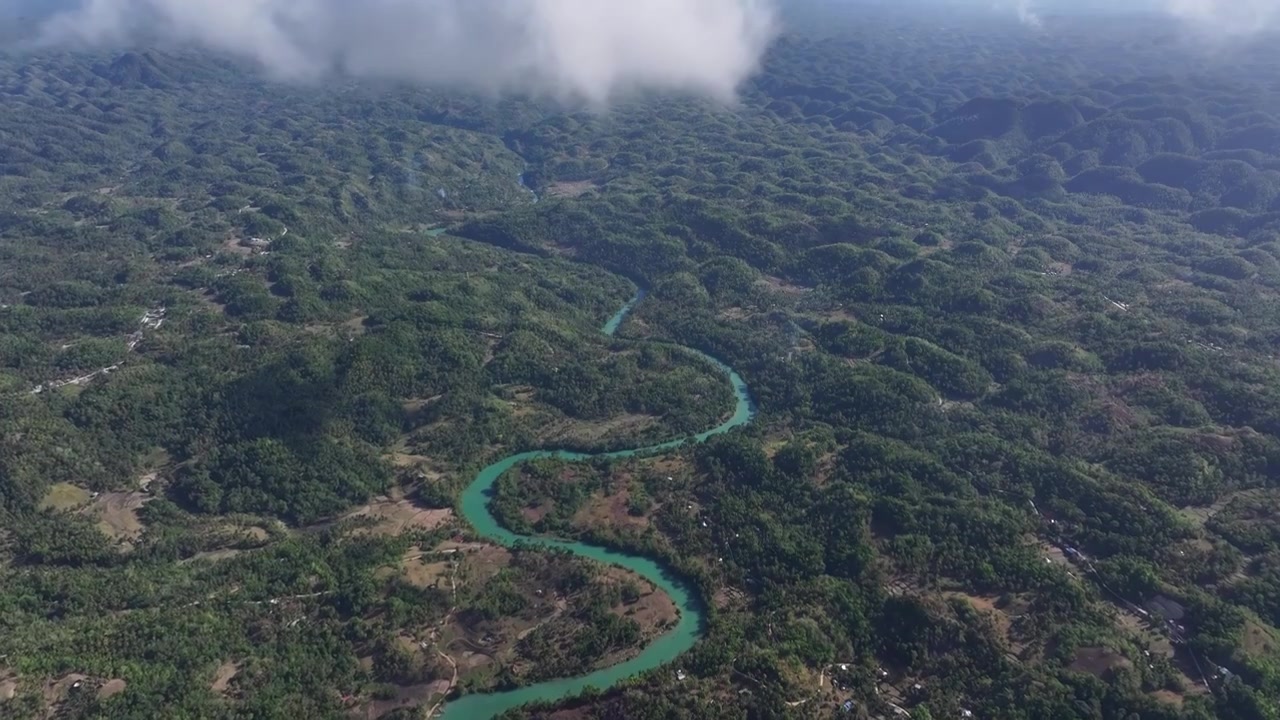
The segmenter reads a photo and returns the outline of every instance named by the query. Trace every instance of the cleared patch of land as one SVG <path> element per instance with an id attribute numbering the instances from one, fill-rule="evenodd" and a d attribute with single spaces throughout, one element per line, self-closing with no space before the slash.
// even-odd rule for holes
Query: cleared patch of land
<path id="1" fill-rule="evenodd" d="M 1245 623 L 1242 645 L 1246 652 L 1258 658 L 1280 658 L 1280 634 L 1275 629 L 1268 627 L 1257 621 L 1251 620 Z"/>
<path id="2" fill-rule="evenodd" d="M 233 237 L 228 237 L 223 244 L 223 249 L 232 254 L 242 257 L 247 257 L 254 254 L 254 249 L 239 238 Z"/>
<path id="3" fill-rule="evenodd" d="M 590 180 L 582 181 L 566 181 L 554 182 L 549 185 L 546 190 L 547 195 L 553 197 L 573 198 L 578 197 L 590 191 L 594 190 L 597 186 L 595 182 Z"/>
<path id="4" fill-rule="evenodd" d="M 532 524 L 539 522 L 554 509 L 555 503 L 550 500 L 544 500 L 534 506 L 522 508 L 521 513 L 525 520 Z"/>
<path id="5" fill-rule="evenodd" d="M 1071 671 L 1087 673 L 1102 679 L 1115 669 L 1131 667 L 1132 663 L 1122 655 L 1104 647 L 1092 646 L 1081 648 L 1077 651 L 1069 667 Z"/>
<path id="6" fill-rule="evenodd" d="M 647 516 L 631 514 L 631 497 L 629 489 L 624 485 L 613 488 L 613 492 L 607 495 L 596 493 L 573 516 L 573 524 L 578 527 L 619 531 L 625 529 L 642 531 L 650 526 L 650 520 Z"/>
<path id="7" fill-rule="evenodd" d="M 1221 513 L 1234 503 L 1238 501 L 1243 504 L 1252 501 L 1260 501 L 1266 498 L 1280 499 L 1280 491 L 1270 491 L 1263 489 L 1251 489 L 1229 492 L 1217 499 L 1211 506 L 1182 508 L 1182 513 L 1194 522 L 1202 526 L 1209 520 Z"/>
<path id="8" fill-rule="evenodd" d="M 77 673 L 70 673 L 59 678 L 48 681 L 43 685 L 41 693 L 46 706 L 50 709 L 48 716 L 55 717 L 59 708 L 65 702 L 72 691 L 80 688 L 89 678 L 85 675 Z"/>
<path id="9" fill-rule="evenodd" d="M 659 418 L 651 415 L 633 414 L 625 414 L 601 421 L 581 421 L 564 418 L 552 420 L 541 425 L 538 433 L 540 441 L 554 444 L 593 445 L 609 440 L 631 436 L 652 428 L 659 422 Z"/>
<path id="10" fill-rule="evenodd" d="M 757 281 L 757 283 L 772 291 L 781 293 L 785 295 L 797 296 L 811 292 L 811 288 L 791 283 L 781 278 L 773 276 L 766 276 Z"/>
<path id="11" fill-rule="evenodd" d="M 610 609 L 614 614 L 630 618 L 639 624 L 644 636 L 652 636 L 660 633 L 662 629 L 668 627 L 678 621 L 680 613 L 678 608 L 670 596 L 660 590 L 653 584 L 622 568 L 612 567 L 605 572 L 605 581 L 619 586 L 629 584 L 639 588 L 640 597 L 632 603 L 625 603 Z"/>
<path id="12" fill-rule="evenodd" d="M 1022 619 L 1030 613 L 1031 601 L 1025 596 L 1001 597 L 954 592 L 945 594 L 949 597 L 963 599 L 991 621 L 993 630 L 1012 655 L 1022 662 L 1035 662 L 1039 657 L 1041 648 L 1039 643 L 1035 643 L 1022 632 Z"/>
<path id="13" fill-rule="evenodd" d="M 240 663 L 232 661 L 223 662 L 216 670 L 210 686 L 210 690 L 215 693 L 221 695 L 227 695 L 231 683 L 240 671 L 241 667 Z"/>
<path id="14" fill-rule="evenodd" d="M 131 543 L 137 540 L 142 534 L 144 527 L 139 517 L 139 510 L 148 502 L 154 498 L 150 495 L 140 492 L 115 492 L 101 494 L 87 507 L 81 511 L 84 515 L 98 518 L 97 528 L 105 535 L 121 543 Z"/>
<path id="15" fill-rule="evenodd" d="M 39 505 L 40 509 L 60 511 L 73 509 L 81 506 L 90 501 L 91 493 L 84 489 L 69 483 L 57 483 L 50 487 L 45 497 Z"/>
<path id="16" fill-rule="evenodd" d="M 4 667 L 0 667 L 0 704 L 9 700 L 15 697 L 19 682 L 18 678 L 11 671 Z"/>
<path id="17" fill-rule="evenodd" d="M 244 552 L 242 550 L 229 548 L 210 551 L 201 551 L 186 559 L 182 562 L 193 562 L 197 561 L 216 562 L 233 558 Z"/>
<path id="18" fill-rule="evenodd" d="M 514 558 L 504 551 L 483 546 L 460 560 L 457 576 L 460 587 L 481 587 L 506 567 L 505 577 L 529 600 L 519 613 L 490 617 L 464 612 L 452 616 L 431 635 L 437 650 L 447 656 L 451 665 L 457 669 L 459 682 L 489 686 L 498 668 L 509 668 L 517 677 L 536 678 L 543 662 L 566 662 L 572 650 L 572 639 L 587 630 L 583 601 L 596 596 L 605 588 L 616 588 L 614 604 L 607 611 L 635 623 L 645 642 L 661 634 L 679 619 L 679 611 L 671 597 L 643 578 L 619 567 L 601 568 L 587 588 L 579 588 L 564 596 L 553 589 L 560 562 L 530 565 L 528 558 Z M 595 657 L 589 666 L 596 668 L 611 666 L 639 653 L 642 642 Z"/>
<path id="19" fill-rule="evenodd" d="M 425 705 L 434 695 L 439 694 L 438 683 L 434 682 L 408 686 L 401 686 L 393 685 L 389 687 L 393 697 L 383 700 L 372 700 L 364 704 L 352 713 L 353 717 L 360 718 L 380 718 L 398 709 L 419 707 Z"/>
<path id="20" fill-rule="evenodd" d="M 456 563 L 454 556 L 458 551 L 425 551 L 419 546 L 414 545 L 408 549 L 397 564 L 391 570 L 391 574 L 397 574 L 414 587 L 424 588 L 445 584 Z"/>
<path id="21" fill-rule="evenodd" d="M 359 531 L 384 536 L 394 536 L 409 530 L 434 530 L 454 519 L 453 509 L 436 509 L 422 508 L 406 496 L 403 489 L 395 488 L 388 495 L 375 498 L 369 503 L 347 514 L 344 518 L 371 521 L 371 525 Z"/>
<path id="22" fill-rule="evenodd" d="M 127 687 L 126 681 L 122 679 L 117 678 L 109 680 L 99 687 L 97 694 L 98 700 L 106 700 L 125 691 Z"/>

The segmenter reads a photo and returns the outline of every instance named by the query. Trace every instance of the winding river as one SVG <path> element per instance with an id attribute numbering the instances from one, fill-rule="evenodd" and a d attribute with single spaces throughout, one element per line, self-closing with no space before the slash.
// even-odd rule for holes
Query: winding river
<path id="1" fill-rule="evenodd" d="M 467 695 L 446 704 L 442 717 L 446 720 L 482 720 L 531 702 L 554 701 L 577 695 L 590 687 L 604 690 L 626 679 L 670 662 L 693 646 L 702 631 L 705 620 L 699 599 L 688 583 L 653 559 L 583 543 L 515 534 L 500 525 L 488 507 L 495 483 L 501 475 L 521 463 L 544 458 L 578 461 L 600 458 L 621 458 L 660 454 L 690 443 L 697 443 L 750 422 L 755 415 L 755 407 L 745 382 L 734 370 L 718 360 L 692 348 L 683 348 L 688 352 L 715 366 L 726 374 L 732 385 L 736 401 L 733 415 L 716 427 L 699 434 L 652 446 L 613 452 L 590 454 L 553 450 L 532 451 L 509 456 L 481 470 L 462 495 L 461 510 L 478 535 L 492 542 L 506 546 L 522 543 L 531 546 L 564 550 L 599 562 L 621 566 L 643 576 L 669 595 L 681 612 L 676 626 L 647 645 L 639 655 L 625 662 L 578 677 L 553 680 L 503 692 Z M 614 335 L 632 310 L 646 295 L 642 290 L 602 327 L 606 335 Z"/>

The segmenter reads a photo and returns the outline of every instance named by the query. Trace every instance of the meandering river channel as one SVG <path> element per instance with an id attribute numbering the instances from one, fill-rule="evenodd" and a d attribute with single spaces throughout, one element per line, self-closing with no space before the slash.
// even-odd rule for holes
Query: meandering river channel
<path id="1" fill-rule="evenodd" d="M 559 700 L 579 694 L 590 686 L 604 690 L 626 679 L 670 662 L 693 646 L 702 631 L 705 618 L 697 595 L 689 585 L 653 559 L 583 543 L 515 534 L 501 526 L 489 509 L 490 498 L 496 482 L 501 475 L 521 463 L 544 458 L 583 461 L 595 458 L 620 458 L 661 454 L 691 443 L 699 443 L 750 422 L 756 412 L 745 381 L 731 368 L 718 360 L 691 348 L 684 348 L 690 353 L 719 368 L 731 382 L 736 401 L 733 415 L 716 427 L 699 434 L 648 447 L 594 454 L 549 450 L 531 451 L 509 456 L 481 470 L 462 496 L 461 507 L 463 515 L 481 537 L 498 544 L 511 546 L 519 542 L 532 546 L 560 549 L 600 562 L 622 566 L 642 576 L 670 595 L 680 611 L 679 624 L 648 644 L 639 655 L 625 662 L 578 677 L 553 680 L 503 692 L 467 695 L 446 704 L 442 717 L 446 720 L 482 720 L 531 702 Z M 645 298 L 642 290 L 602 328 L 606 335 L 614 335 L 635 306 Z"/>

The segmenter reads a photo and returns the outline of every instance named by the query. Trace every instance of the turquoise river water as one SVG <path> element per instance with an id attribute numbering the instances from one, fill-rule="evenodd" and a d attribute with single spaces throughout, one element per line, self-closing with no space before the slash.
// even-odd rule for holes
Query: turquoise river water
<path id="1" fill-rule="evenodd" d="M 693 646 L 702 631 L 704 618 L 698 598 L 686 582 L 652 559 L 588 544 L 547 538 L 518 535 L 501 526 L 488 507 L 492 490 L 499 477 L 519 464 L 540 458 L 555 458 L 574 461 L 596 458 L 620 458 L 661 454 L 691 443 L 699 443 L 752 421 L 755 411 L 746 383 L 734 370 L 718 360 L 694 349 L 684 348 L 690 353 L 715 366 L 726 374 L 732 385 L 736 401 L 733 415 L 716 427 L 699 434 L 648 447 L 594 454 L 549 450 L 531 451 L 509 456 L 481 470 L 464 492 L 461 502 L 462 513 L 480 537 L 508 547 L 520 542 L 531 546 L 559 549 L 600 562 L 624 567 L 642 576 L 670 595 L 681 613 L 676 626 L 646 646 L 640 654 L 625 662 L 578 677 L 553 680 L 508 691 L 467 695 L 446 704 L 442 717 L 446 720 L 483 720 L 530 702 L 559 700 L 580 694 L 589 687 L 604 690 L 626 679 L 670 662 Z M 646 296 L 642 290 L 603 327 L 604 334 L 613 336 L 632 310 Z"/>

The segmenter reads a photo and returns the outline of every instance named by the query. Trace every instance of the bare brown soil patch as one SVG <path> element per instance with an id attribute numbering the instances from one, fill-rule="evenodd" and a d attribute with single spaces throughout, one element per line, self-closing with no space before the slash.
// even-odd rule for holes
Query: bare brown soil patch
<path id="1" fill-rule="evenodd" d="M 465 571 L 465 581 L 473 583 L 482 583 L 493 577 L 501 570 L 509 565 L 511 561 L 511 554 L 509 550 L 500 546 L 486 544 L 473 551 L 465 553 L 463 562 Z"/>
<path id="2" fill-rule="evenodd" d="M 232 558 L 251 548 L 235 547 L 229 547 L 236 545 L 251 545 L 255 547 L 265 545 L 271 536 L 270 531 L 263 527 L 255 525 L 246 525 L 233 522 L 215 526 L 211 532 L 217 536 L 226 547 L 198 552 L 183 561 L 184 563 L 202 560 L 215 562 Z"/>
<path id="3" fill-rule="evenodd" d="M 772 291 L 778 292 L 787 295 L 796 296 L 805 294 L 811 292 L 812 288 L 790 283 L 783 279 L 775 276 L 765 276 L 756 281 L 757 283 Z"/>
<path id="4" fill-rule="evenodd" d="M 340 327 L 350 336 L 356 336 L 363 335 L 367 329 L 366 322 L 369 316 L 363 315 L 359 315 L 340 324 Z"/>
<path id="5" fill-rule="evenodd" d="M 241 669 L 241 664 L 233 661 L 227 661 L 220 665 L 215 672 L 213 681 L 210 686 L 210 690 L 215 693 L 221 695 L 226 695 L 230 687 L 230 685 Z"/>
<path id="6" fill-rule="evenodd" d="M 398 468 L 410 468 L 423 466 L 433 462 L 432 458 L 422 455 L 404 452 L 395 452 L 388 456 L 393 465 Z"/>
<path id="7" fill-rule="evenodd" d="M 1240 446 L 1242 441 L 1237 437 L 1216 433 L 1201 432 L 1193 433 L 1188 436 L 1192 444 L 1208 452 L 1220 454 L 1231 452 Z"/>
<path id="8" fill-rule="evenodd" d="M 1280 656 L 1280 638 L 1275 631 L 1254 621 L 1248 621 L 1245 626 L 1242 645 L 1244 650 L 1255 657 L 1262 658 Z"/>
<path id="9" fill-rule="evenodd" d="M 1184 705 L 1184 699 L 1183 695 L 1169 690 L 1162 689 L 1150 693 L 1151 697 L 1161 702 L 1180 708 Z"/>
<path id="10" fill-rule="evenodd" d="M 429 683 L 425 683 L 409 686 L 393 686 L 394 692 L 394 697 L 384 700 L 371 700 L 351 712 L 351 717 L 370 720 L 379 718 L 401 708 L 411 708 L 424 706 L 431 698 L 448 691 L 448 681 L 436 681 Z"/>
<path id="11" fill-rule="evenodd" d="M 595 181 L 585 180 L 583 181 L 568 181 L 554 182 L 549 185 L 546 190 L 546 194 L 553 197 L 574 198 L 582 195 L 597 188 Z"/>
<path id="12" fill-rule="evenodd" d="M 605 572 L 605 578 L 609 582 L 621 585 L 629 583 L 638 587 L 640 591 L 640 598 L 631 604 L 623 604 L 610 609 L 614 614 L 630 618 L 639 624 L 642 635 L 653 636 L 679 619 L 679 610 L 670 596 L 660 590 L 654 585 L 635 574 L 620 568 L 612 567 Z"/>
<path id="13" fill-rule="evenodd" d="M 632 515 L 629 508 L 631 499 L 629 490 L 624 486 L 615 488 L 613 493 L 608 495 L 596 494 L 586 501 L 575 514 L 572 521 L 575 526 L 615 531 L 626 529 L 642 531 L 650 526 L 649 517 Z"/>
<path id="14" fill-rule="evenodd" d="M 110 538 L 123 543 L 131 543 L 137 540 L 142 534 L 144 527 L 137 512 L 148 502 L 153 499 L 152 495 L 140 492 L 114 492 L 100 494 L 88 507 L 81 511 L 83 515 L 97 517 L 97 528 Z"/>
<path id="15" fill-rule="evenodd" d="M 460 667 L 470 670 L 481 668 L 494 662 L 494 658 L 486 653 L 468 650 L 461 653 L 461 658 Z"/>
<path id="16" fill-rule="evenodd" d="M 538 647 L 549 638 L 554 643 L 581 630 L 581 621 L 570 612 L 577 600 L 577 594 L 562 596 L 543 590 L 541 582 L 526 576 L 520 587 L 530 601 L 526 609 L 515 615 L 486 620 L 457 615 L 432 633 L 440 652 L 445 653 L 456 668 L 461 682 L 478 681 L 486 685 L 492 681 L 491 673 L 496 666 L 509 667 L 520 678 L 534 669 L 523 643 L 535 636 L 534 647 Z M 632 601 L 617 603 L 610 611 L 636 623 L 644 637 L 655 637 L 679 619 L 679 611 L 672 599 L 651 583 L 621 568 L 601 568 L 592 584 L 616 587 Z M 479 588 L 511 561 L 510 553 L 500 547 L 480 545 L 476 548 L 464 546 L 457 576 L 460 585 Z M 638 646 L 619 650 L 596 661 L 594 667 L 614 665 L 639 651 Z"/>
<path id="17" fill-rule="evenodd" d="M 740 608 L 744 606 L 747 599 L 746 593 L 740 589 L 731 587 L 725 587 L 717 591 L 712 598 L 712 604 L 719 610 L 727 610 L 731 608 Z"/>
<path id="18" fill-rule="evenodd" d="M 259 526 L 245 526 L 240 529 L 253 541 L 258 542 L 264 542 L 269 539 L 270 533 L 267 529 Z"/>
<path id="19" fill-rule="evenodd" d="M 539 432 L 539 442 L 553 444 L 594 445 L 606 440 L 633 435 L 645 431 L 658 423 L 659 419 L 653 416 L 637 414 L 625 414 L 602 421 L 581 421 L 566 419 L 556 419 L 542 425 Z"/>
<path id="20" fill-rule="evenodd" d="M 950 250 L 954 247 L 954 241 L 948 238 L 942 238 L 937 245 L 933 245 L 921 246 L 918 251 L 919 257 L 927 257 L 938 252 Z"/>
<path id="21" fill-rule="evenodd" d="M 675 477 L 684 474 L 688 474 L 691 470 L 691 465 L 687 460 L 679 456 L 674 456 L 668 455 L 655 460 L 645 460 L 646 464 L 657 474 L 662 476 Z"/>
<path id="22" fill-rule="evenodd" d="M 82 688 L 88 676 L 77 673 L 71 673 L 52 681 L 46 682 L 42 689 L 42 695 L 46 705 L 54 711 L 50 716 L 56 713 L 56 709 L 73 692 Z"/>
<path id="23" fill-rule="evenodd" d="M 443 394 L 438 394 L 433 396 L 425 398 L 413 398 L 406 400 L 402 403 L 402 408 L 406 414 L 413 415 L 434 403 L 443 398 Z"/>
<path id="24" fill-rule="evenodd" d="M 555 508 L 555 503 L 549 500 L 544 500 L 535 506 L 522 508 L 521 514 L 527 522 L 534 524 L 540 521 Z"/>
<path id="25" fill-rule="evenodd" d="M 998 599 L 986 596 L 963 595 L 961 596 L 977 609 L 981 611 L 991 613 L 998 612 L 997 603 Z"/>
<path id="26" fill-rule="evenodd" d="M 1041 548 L 1043 555 L 1050 563 L 1070 567 L 1071 563 L 1061 548 L 1047 543 L 1042 543 Z"/>
<path id="27" fill-rule="evenodd" d="M 1104 413 L 1112 428 L 1119 429 L 1129 429 L 1140 423 L 1141 419 L 1135 410 L 1125 402 L 1114 398 L 1105 398 L 1099 401 L 1099 409 Z"/>
<path id="28" fill-rule="evenodd" d="M 812 314 L 817 317 L 830 322 L 842 322 L 859 323 L 858 317 L 843 307 L 836 308 Z"/>
<path id="29" fill-rule="evenodd" d="M 440 585 L 446 582 L 456 561 L 452 556 L 458 553 L 443 554 L 436 552 L 425 552 L 415 545 L 407 551 L 401 559 L 398 569 L 402 578 L 407 582 L 415 587 L 424 588 Z M 438 559 L 442 557 L 447 559 Z"/>
<path id="30" fill-rule="evenodd" d="M 231 237 L 227 237 L 221 247 L 226 251 L 232 254 L 243 257 L 247 257 L 253 255 L 253 249 L 247 245 L 242 243 L 241 238 Z"/>
<path id="31" fill-rule="evenodd" d="M 509 550 L 501 546 L 479 542 L 469 543 L 446 541 L 432 549 L 430 553 L 438 553 L 443 560 L 457 563 L 456 576 L 460 585 L 464 583 L 476 585 L 484 583 L 510 564 L 512 555 Z"/>
<path id="32" fill-rule="evenodd" d="M 1132 663 L 1125 657 L 1107 648 L 1098 646 L 1079 648 L 1069 668 L 1071 671 L 1091 674 L 1099 678 L 1104 678 L 1112 669 L 1132 667 Z"/>
<path id="33" fill-rule="evenodd" d="M 1030 661 L 1036 659 L 1039 649 L 1038 645 L 1031 647 L 1025 634 L 1019 631 L 1018 620 L 1028 613 L 1029 603 L 1025 597 L 1015 597 L 1003 603 L 999 597 L 973 595 L 961 593 L 947 593 L 952 597 L 963 599 L 991 621 L 992 629 L 1010 651 L 1022 661 Z"/>
<path id="34" fill-rule="evenodd" d="M 382 496 L 348 514 L 346 519 L 366 519 L 374 521 L 370 527 L 361 529 L 361 531 L 383 536 L 394 536 L 410 530 L 434 530 L 452 520 L 454 516 L 453 509 L 433 509 L 421 508 L 404 495 L 404 490 L 396 488 L 387 496 Z"/>
<path id="35" fill-rule="evenodd" d="M 125 691 L 128 685 L 125 680 L 117 678 L 109 680 L 99 687 L 97 694 L 98 700 L 106 700 Z"/>
<path id="36" fill-rule="evenodd" d="M 0 703 L 13 699 L 16 695 L 18 684 L 18 678 L 9 676 L 9 673 L 0 667 Z"/>
<path id="37" fill-rule="evenodd" d="M 244 551 L 237 549 L 221 549 L 210 551 L 200 551 L 181 562 L 186 563 L 201 561 L 212 562 L 218 562 L 236 557 Z"/>

